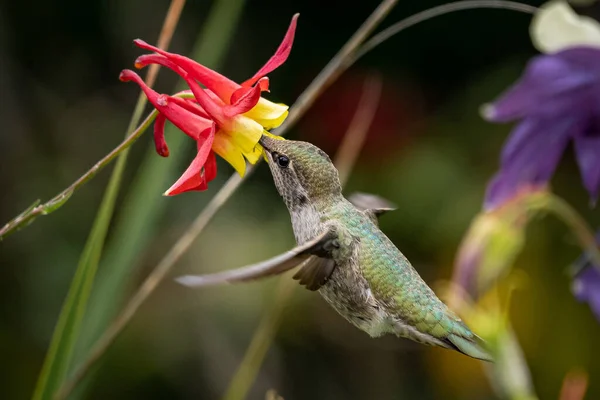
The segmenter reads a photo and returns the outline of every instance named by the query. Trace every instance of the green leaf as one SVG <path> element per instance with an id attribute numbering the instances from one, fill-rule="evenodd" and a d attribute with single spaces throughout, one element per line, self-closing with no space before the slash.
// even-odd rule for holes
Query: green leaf
<path id="1" fill-rule="evenodd" d="M 69 199 L 73 195 L 73 190 L 69 190 L 59 196 L 59 197 L 48 202 L 43 205 L 42 214 L 45 215 L 49 214 L 55 211 L 64 205 Z"/>
<path id="2" fill-rule="evenodd" d="M 36 387 L 33 398 L 35 400 L 50 400 L 66 376 L 81 326 L 83 314 L 89 297 L 108 228 L 114 208 L 114 204 L 125 163 L 125 157 L 121 156 L 113 173 L 90 234 L 79 262 L 66 299 L 63 305 Z"/>
<path id="3" fill-rule="evenodd" d="M 110 222 L 112 218 L 113 212 L 128 154 L 128 149 L 120 154 L 102 201 L 91 231 L 80 259 L 57 323 L 52 338 L 33 396 L 33 400 L 50 400 L 65 378 L 69 370 L 72 357 L 82 323 L 84 313 L 89 298 Z M 145 97 L 140 96 L 130 123 L 127 134 L 133 131 L 139 123 L 142 115 L 145 103 Z M 69 198 L 68 194 L 50 206 L 50 212 L 61 206 Z"/>
<path id="4" fill-rule="evenodd" d="M 41 199 L 37 199 L 21 213 L 10 221 L 2 228 L 4 232 L 0 236 L 0 242 L 4 239 L 9 235 L 27 226 L 33 222 L 37 218 L 32 213 L 37 206 L 41 203 Z"/>
<path id="5" fill-rule="evenodd" d="M 29 213 L 42 202 L 41 201 L 40 199 L 37 199 L 21 213 L 16 217 L 14 218 L 15 220 L 18 219 L 22 218 L 23 216 Z"/>

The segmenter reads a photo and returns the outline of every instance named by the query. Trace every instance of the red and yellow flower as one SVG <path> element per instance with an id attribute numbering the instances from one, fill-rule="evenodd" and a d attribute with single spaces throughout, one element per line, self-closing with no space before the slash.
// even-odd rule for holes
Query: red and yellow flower
<path id="1" fill-rule="evenodd" d="M 174 71 L 186 81 L 193 98 L 184 98 L 157 93 L 146 85 L 139 75 L 130 70 L 121 71 L 120 79 L 124 81 L 133 81 L 139 85 L 149 100 L 159 112 L 154 125 L 154 140 L 158 154 L 167 157 L 169 152 L 164 135 L 164 123 L 168 120 L 197 142 L 198 153 L 184 174 L 164 194 L 174 195 L 188 191 L 205 190 L 208 184 L 216 175 L 216 153 L 232 165 L 241 176 L 245 174 L 246 160 L 253 164 L 261 157 L 262 149 L 258 142 L 263 133 L 270 129 L 278 127 L 288 115 L 288 106 L 274 103 L 262 97 L 261 93 L 269 89 L 269 80 L 265 75 L 282 65 L 289 56 L 293 42 L 298 14 L 293 17 L 285 36 L 277 51 L 255 75 L 241 84 L 237 83 L 189 58 L 162 50 L 138 39 L 133 42 L 139 47 L 155 53 L 140 56 L 135 63 L 136 68 L 142 68 L 151 64 L 159 64 Z"/>

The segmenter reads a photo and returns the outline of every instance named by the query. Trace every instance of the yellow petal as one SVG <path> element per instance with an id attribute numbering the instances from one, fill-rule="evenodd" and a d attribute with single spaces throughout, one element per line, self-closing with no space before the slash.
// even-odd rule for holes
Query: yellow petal
<path id="1" fill-rule="evenodd" d="M 218 132 L 214 139 L 212 147 L 213 151 L 228 162 L 242 176 L 244 176 L 246 167 L 246 162 L 240 149 L 232 143 L 231 137 L 222 132 Z"/>
<path id="2" fill-rule="evenodd" d="M 279 135 L 275 135 L 265 130 L 264 132 L 263 130 L 263 135 L 264 135 L 270 138 L 278 140 L 285 140 L 285 138 Z"/>
<path id="3" fill-rule="evenodd" d="M 530 26 L 530 36 L 535 47 L 541 52 L 548 53 L 564 50 L 571 47 L 580 46 L 586 46 L 600 47 L 600 26 L 597 21 L 589 17 L 577 15 L 565 0 L 553 0 L 543 5 L 535 15 Z"/>
<path id="4" fill-rule="evenodd" d="M 261 97 L 256 105 L 249 111 L 244 114 L 243 115 L 254 120 L 266 129 L 271 129 L 280 126 L 288 115 L 288 105 L 274 103 Z"/>
<path id="5" fill-rule="evenodd" d="M 263 134 L 263 127 L 257 122 L 243 115 L 238 115 L 233 119 L 231 124 L 227 128 L 226 133 L 230 136 L 233 143 L 240 148 L 241 152 L 252 152 Z"/>
<path id="6" fill-rule="evenodd" d="M 265 128 L 263 129 L 271 129 L 279 127 L 285 120 L 289 113 L 287 110 L 277 118 L 273 119 L 261 119 L 255 120 Z"/>
<path id="7" fill-rule="evenodd" d="M 255 164 L 261 156 L 263 152 L 263 147 L 259 144 L 257 144 L 253 151 L 249 152 L 244 152 L 243 154 L 245 157 L 251 164 Z"/>

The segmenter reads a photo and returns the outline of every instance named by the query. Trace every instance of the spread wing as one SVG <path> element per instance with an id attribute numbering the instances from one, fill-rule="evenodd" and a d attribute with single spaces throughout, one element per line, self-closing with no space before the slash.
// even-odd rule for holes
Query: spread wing
<path id="1" fill-rule="evenodd" d="M 301 265 L 302 269 L 295 276 L 301 275 L 300 283 L 306 285 L 311 291 L 315 287 L 326 282 L 335 265 L 330 256 L 331 249 L 339 247 L 336 233 L 332 230 L 328 230 L 306 243 L 265 261 L 236 269 L 212 274 L 200 275 L 189 275 L 178 277 L 176 281 L 186 286 L 195 287 L 200 287 L 253 280 L 279 274 Z M 308 271 L 312 271 L 309 275 Z"/>
<path id="2" fill-rule="evenodd" d="M 395 210 L 396 206 L 391 202 L 379 196 L 361 192 L 356 192 L 348 196 L 348 201 L 352 203 L 356 208 L 362 211 L 378 226 L 378 217 L 386 212 Z"/>

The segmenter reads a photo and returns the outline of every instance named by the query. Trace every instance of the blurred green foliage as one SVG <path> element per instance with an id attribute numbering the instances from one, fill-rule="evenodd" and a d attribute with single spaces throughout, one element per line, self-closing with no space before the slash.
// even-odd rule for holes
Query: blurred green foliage
<path id="1" fill-rule="evenodd" d="M 526 60 L 535 52 L 528 41 L 528 16 L 504 11 L 467 11 L 430 21 L 396 36 L 351 68 L 324 96 L 291 134 L 293 138 L 311 140 L 332 155 L 358 101 L 365 72 L 375 69 L 383 74 L 386 90 L 366 146 L 346 189 L 376 193 L 395 202 L 400 209 L 383 217 L 380 225 L 433 287 L 440 281 L 449 279 L 457 246 L 480 207 L 486 181 L 496 169 L 499 151 L 510 127 L 485 124 L 477 109 L 517 78 Z M 118 82 L 119 70 L 130 67 L 139 53 L 132 44 L 132 38 L 155 39 L 169 2 L 133 2 L 9 2 L 0 4 L 0 118 L 3 122 L 0 145 L 4 150 L 0 172 L 0 220 L 8 221 L 36 198 L 46 199 L 64 188 L 120 141 L 137 94 L 135 86 Z M 479 363 L 444 350 L 432 349 L 392 337 L 371 339 L 330 310 L 318 295 L 298 289 L 249 398 L 262 399 L 270 387 L 285 399 L 473 399 L 494 398 Z M 93 399 L 219 398 L 223 393 L 273 292 L 275 280 L 192 292 L 167 280 L 143 308 L 102 362 L 89 396 Z M 18 399 L 30 397 L 62 303 L 109 176 L 105 171 L 69 200 L 63 208 L 0 243 L 0 353 L 3 359 L 0 398 Z M 515 266 L 528 276 L 525 288 L 513 294 L 511 314 L 514 331 L 524 350 L 539 398 L 556 398 L 566 372 L 578 366 L 590 373 L 589 398 L 599 398 L 600 355 L 600 327 L 587 307 L 573 300 L 564 268 L 580 253 L 560 222 L 545 218 L 528 228 L 526 245 Z M 358 2 L 348 8 L 346 2 L 248 0 L 221 71 L 239 81 L 252 74 L 273 52 L 293 13 L 301 12 L 295 44 L 287 64 L 271 74 L 271 99 L 290 104 L 373 9 L 378 1 Z M 260 167 L 205 231 L 174 273 L 214 271 L 243 265 L 276 254 L 294 244 L 288 216 L 265 167 Z M 153 222 L 152 235 L 132 261 L 140 267 L 130 281 L 134 287 L 166 251 L 233 170 L 219 162 L 219 176 L 207 192 L 186 194 L 171 198 L 160 197 L 166 186 L 152 194 L 165 203 L 166 215 Z M 553 188 L 597 227 L 600 223 L 597 211 L 590 209 L 571 156 L 560 166 Z M 170 48 L 188 55 L 209 11 L 210 2 L 188 2 Z M 149 134 L 133 147 L 124 187 L 130 186 L 151 139 Z M 401 2 L 386 21 L 386 25 L 442 1 Z M 177 77 L 162 71 L 156 86 L 159 91 L 171 91 Z M 115 251 L 128 249 L 127 238 L 110 231 Z M 125 218 L 124 199 L 118 199 L 117 218 Z M 156 156 L 155 163 L 172 162 Z M 181 172 L 174 167 L 171 181 Z"/>

